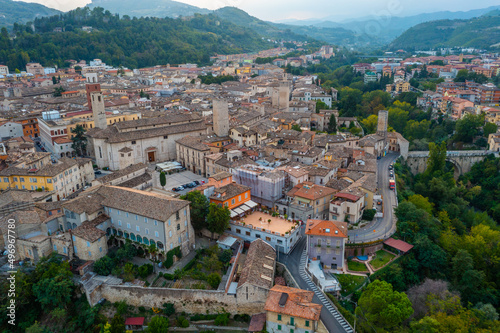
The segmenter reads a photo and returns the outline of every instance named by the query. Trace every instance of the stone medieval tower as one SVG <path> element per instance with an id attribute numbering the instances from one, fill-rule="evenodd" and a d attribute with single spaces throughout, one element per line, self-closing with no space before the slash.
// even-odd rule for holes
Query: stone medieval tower
<path id="1" fill-rule="evenodd" d="M 228 136 L 229 132 L 229 116 L 228 105 L 227 101 L 223 100 L 219 100 L 213 99 L 213 125 L 214 131 L 217 136 L 222 137 Z"/>

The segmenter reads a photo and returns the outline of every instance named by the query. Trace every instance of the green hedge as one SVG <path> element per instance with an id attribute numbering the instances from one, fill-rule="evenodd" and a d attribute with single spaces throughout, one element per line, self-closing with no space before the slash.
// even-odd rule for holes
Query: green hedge
<path id="1" fill-rule="evenodd" d="M 166 259 L 164 262 L 164 267 L 168 269 L 168 268 L 172 267 L 173 263 L 173 259 L 174 255 L 178 257 L 179 259 L 182 258 L 182 253 L 179 245 L 178 247 L 174 248 L 173 249 L 168 251 L 166 255 Z"/>

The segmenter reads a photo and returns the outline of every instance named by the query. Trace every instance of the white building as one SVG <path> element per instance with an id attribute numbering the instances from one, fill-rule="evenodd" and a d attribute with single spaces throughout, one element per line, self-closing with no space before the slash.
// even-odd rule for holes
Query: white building
<path id="1" fill-rule="evenodd" d="M 0 122 L 0 139 L 4 139 L 23 136 L 23 128 L 22 124 L 11 121 Z"/>

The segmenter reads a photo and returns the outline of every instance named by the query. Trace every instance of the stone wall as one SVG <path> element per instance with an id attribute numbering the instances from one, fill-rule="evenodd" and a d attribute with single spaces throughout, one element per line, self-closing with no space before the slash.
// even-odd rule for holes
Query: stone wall
<path id="1" fill-rule="evenodd" d="M 177 312 L 198 313 L 205 313 L 208 311 L 212 313 L 224 310 L 234 314 L 238 313 L 243 314 L 253 314 L 262 312 L 266 298 L 264 297 L 258 302 L 251 302 L 240 300 L 234 295 L 228 295 L 223 291 L 178 289 L 166 288 L 147 288 L 136 286 L 128 286 L 103 284 L 88 295 L 89 301 L 92 306 L 96 304 L 100 299 L 104 298 L 112 303 L 124 300 L 130 305 L 137 306 L 143 306 L 147 308 L 155 307 L 162 308 L 164 303 L 174 303 Z"/>
<path id="2" fill-rule="evenodd" d="M 345 248 L 345 253 L 346 257 L 350 257 L 355 255 L 355 249 L 357 249 L 357 256 L 365 255 L 369 255 L 373 254 L 379 250 L 383 249 L 383 243 L 378 244 L 366 246 L 350 246 Z M 364 253 L 363 251 L 364 248 Z"/>

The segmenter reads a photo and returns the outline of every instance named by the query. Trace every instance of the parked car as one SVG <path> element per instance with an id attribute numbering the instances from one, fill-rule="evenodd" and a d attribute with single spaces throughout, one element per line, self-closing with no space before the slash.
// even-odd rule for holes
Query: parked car
<path id="1" fill-rule="evenodd" d="M 179 190 L 177 191 L 181 191 L 185 189 L 185 187 L 184 186 L 180 186 L 176 188 Z"/>
<path id="2" fill-rule="evenodd" d="M 173 190 L 172 191 L 176 192 L 179 190 L 177 189 L 179 188 L 175 187 L 171 189 Z"/>
<path id="3" fill-rule="evenodd" d="M 98 170 L 95 170 L 94 173 L 98 175 L 102 174 L 102 171 Z"/>
<path id="4" fill-rule="evenodd" d="M 198 186 L 199 185 L 201 185 L 200 181 L 196 180 L 192 183 L 194 183 Z"/>

